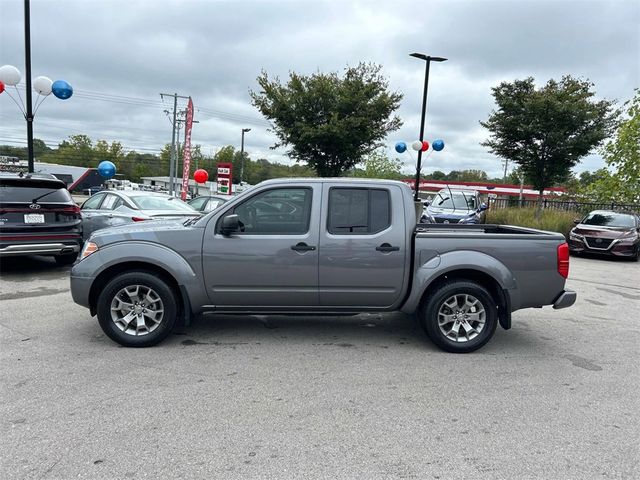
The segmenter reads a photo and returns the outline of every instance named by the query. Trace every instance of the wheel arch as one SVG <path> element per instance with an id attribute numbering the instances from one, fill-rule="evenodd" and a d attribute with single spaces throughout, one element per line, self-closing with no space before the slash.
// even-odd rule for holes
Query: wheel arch
<path id="1" fill-rule="evenodd" d="M 189 298 L 184 288 L 181 287 L 175 277 L 167 270 L 160 266 L 142 261 L 127 261 L 115 264 L 108 267 L 101 272 L 92 283 L 89 293 L 89 307 L 92 316 L 96 315 L 98 297 L 100 293 L 110 280 L 117 275 L 128 272 L 145 272 L 157 276 L 167 283 L 178 299 L 178 319 L 182 318 L 187 326 L 190 322 L 192 313 Z"/>

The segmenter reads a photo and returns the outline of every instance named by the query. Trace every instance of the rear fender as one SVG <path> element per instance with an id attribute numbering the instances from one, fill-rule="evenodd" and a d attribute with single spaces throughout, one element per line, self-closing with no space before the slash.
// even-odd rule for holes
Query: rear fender
<path id="1" fill-rule="evenodd" d="M 491 277 L 495 282 L 499 290 L 498 296 L 504 295 L 503 304 L 511 306 L 511 292 L 517 289 L 516 280 L 508 268 L 496 258 L 481 252 L 473 251 L 453 251 L 440 255 L 435 252 L 429 257 L 423 258 L 416 257 L 416 262 L 420 262 L 415 272 L 411 292 L 401 310 L 403 313 L 413 314 L 417 311 L 425 294 L 434 283 L 448 274 L 452 275 L 456 272 L 476 272 Z"/>

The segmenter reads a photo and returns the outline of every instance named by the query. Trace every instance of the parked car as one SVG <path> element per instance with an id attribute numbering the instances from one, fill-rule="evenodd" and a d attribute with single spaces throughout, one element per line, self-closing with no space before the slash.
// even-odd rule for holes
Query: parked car
<path id="1" fill-rule="evenodd" d="M 601 210 L 591 212 L 583 218 L 575 220 L 576 226 L 570 232 L 569 246 L 572 254 L 589 253 L 625 257 L 638 261 L 640 254 L 640 218 L 635 214 Z"/>
<path id="2" fill-rule="evenodd" d="M 425 213 L 430 215 L 434 219 L 436 223 L 447 223 L 478 224 L 485 223 L 487 206 L 485 203 L 481 203 L 479 192 L 470 190 L 457 190 L 445 188 L 439 191 L 427 207 Z"/>
<path id="3" fill-rule="evenodd" d="M 178 198 L 156 192 L 128 190 L 119 190 L 117 191 L 103 191 L 94 195 L 84 202 L 81 208 L 84 239 L 88 239 L 94 231 L 104 228 L 137 222 L 152 220 L 184 220 L 202 215 L 192 207 Z"/>
<path id="4" fill-rule="evenodd" d="M 232 197 L 220 195 L 211 195 L 209 196 L 199 196 L 188 202 L 194 209 L 201 212 L 208 213 L 214 210 L 227 201 L 227 200 Z"/>
<path id="5" fill-rule="evenodd" d="M 80 209 L 75 203 L 66 187 L 65 183 L 48 174 L 22 173 L 6 173 L 0 173 L 0 256 L 39 255 L 53 256 L 58 264 L 70 264 L 74 262 L 81 247 L 82 238 Z"/>
<path id="6" fill-rule="evenodd" d="M 570 307 L 575 301 L 576 293 L 564 288 L 569 268 L 569 249 L 562 234 L 515 227 L 488 225 L 416 225 L 416 212 L 410 188 L 399 181 L 319 179 L 272 180 L 261 183 L 196 221 L 177 223 L 146 222 L 94 232 L 71 273 L 71 291 L 74 301 L 96 315 L 105 334 L 122 345 L 139 347 L 157 344 L 171 333 L 179 317 L 188 325 L 193 316 L 208 312 L 235 314 L 347 314 L 401 310 L 408 314 L 416 313 L 429 337 L 440 347 L 451 352 L 471 352 L 489 341 L 499 323 L 505 330 L 511 327 L 511 312 L 524 308 L 552 305 L 556 308 Z"/>

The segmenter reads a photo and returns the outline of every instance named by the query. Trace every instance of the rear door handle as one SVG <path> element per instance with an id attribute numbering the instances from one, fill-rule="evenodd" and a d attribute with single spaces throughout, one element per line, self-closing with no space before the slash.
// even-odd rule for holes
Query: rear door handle
<path id="1" fill-rule="evenodd" d="M 383 243 L 383 244 L 377 247 L 376 246 L 376 251 L 385 252 L 399 251 L 401 247 L 396 246 L 392 246 L 388 243 Z"/>
<path id="2" fill-rule="evenodd" d="M 314 246 L 310 246 L 303 242 L 299 242 L 298 244 L 291 246 L 291 249 L 295 251 L 313 251 L 317 248 Z"/>

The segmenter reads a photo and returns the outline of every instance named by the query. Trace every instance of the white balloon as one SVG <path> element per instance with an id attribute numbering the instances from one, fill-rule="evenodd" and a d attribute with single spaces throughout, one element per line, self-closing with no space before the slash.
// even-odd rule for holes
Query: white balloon
<path id="1" fill-rule="evenodd" d="M 422 148 L 422 142 L 418 140 L 412 143 L 412 149 L 415 151 L 420 151 Z"/>
<path id="2" fill-rule="evenodd" d="M 33 86 L 36 91 L 41 95 L 46 96 L 51 94 L 53 81 L 49 78 L 45 76 L 40 76 L 35 78 L 33 82 Z"/>
<path id="3" fill-rule="evenodd" d="M 21 74 L 19 70 L 15 67 L 11 65 L 5 65 L 0 68 L 0 79 L 5 85 L 14 86 L 20 82 L 21 78 Z"/>

